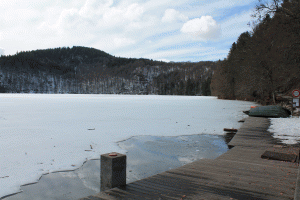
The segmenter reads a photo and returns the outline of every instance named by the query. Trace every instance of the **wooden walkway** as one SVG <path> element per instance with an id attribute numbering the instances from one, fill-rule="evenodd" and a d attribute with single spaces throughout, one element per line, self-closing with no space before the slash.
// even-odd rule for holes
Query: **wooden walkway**
<path id="1" fill-rule="evenodd" d="M 232 148 L 228 152 L 213 160 L 209 159 L 205 159 L 194 162 L 175 169 L 170 170 L 129 184 L 123 188 L 115 188 L 102 192 L 95 196 L 89 196 L 80 200 L 97 200 L 104 199 L 108 200 L 117 199 L 197 199 L 205 199 L 209 200 L 220 199 L 237 199 L 241 200 L 266 199 L 272 200 L 281 199 L 294 199 L 294 195 L 297 178 L 298 164 L 290 162 L 285 162 L 274 160 L 262 159 L 261 156 L 265 151 L 279 148 L 275 140 L 267 130 L 269 126 L 269 119 L 265 118 L 248 117 L 235 136 L 229 144 Z"/>

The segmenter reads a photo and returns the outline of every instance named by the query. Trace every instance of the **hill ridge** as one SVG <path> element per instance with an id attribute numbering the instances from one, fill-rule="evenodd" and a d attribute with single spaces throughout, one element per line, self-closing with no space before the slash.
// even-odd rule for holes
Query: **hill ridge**
<path id="1" fill-rule="evenodd" d="M 0 57 L 0 76 L 1 85 L 0 92 L 35 93 L 90 93 L 113 94 L 157 94 L 180 95 L 209 95 L 210 91 L 209 86 L 212 74 L 218 63 L 209 61 L 194 63 L 169 63 L 142 58 L 128 58 L 116 57 L 105 52 L 91 47 L 73 46 L 72 48 L 66 47 L 61 47 L 50 49 L 42 49 L 30 51 L 22 51 L 14 55 L 4 56 Z"/>

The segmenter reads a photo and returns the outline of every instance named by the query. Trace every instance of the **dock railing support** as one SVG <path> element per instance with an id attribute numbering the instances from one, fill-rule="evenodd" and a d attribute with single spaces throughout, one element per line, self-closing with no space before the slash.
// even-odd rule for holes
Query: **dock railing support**
<path id="1" fill-rule="evenodd" d="M 100 184 L 101 182 L 100 190 L 103 191 L 110 189 L 115 187 L 126 186 L 126 155 L 118 153 L 109 153 L 107 154 L 102 154 L 101 157 L 101 165 L 100 180 L 101 178 Z"/>

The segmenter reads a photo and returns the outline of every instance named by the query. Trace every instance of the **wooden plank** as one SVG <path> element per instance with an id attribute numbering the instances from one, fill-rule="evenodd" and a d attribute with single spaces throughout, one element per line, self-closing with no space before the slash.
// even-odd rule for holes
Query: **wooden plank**
<path id="1" fill-rule="evenodd" d="M 245 177 L 244 175 L 240 176 L 237 176 L 232 173 L 216 173 L 212 174 L 204 173 L 201 177 L 197 177 L 193 176 L 192 178 L 185 173 L 185 174 L 179 172 L 175 173 L 176 172 L 172 173 L 179 178 L 186 179 L 190 181 L 193 185 L 197 186 L 203 190 L 205 187 L 207 191 L 214 190 L 216 187 L 219 190 L 225 189 L 234 191 L 239 190 L 243 191 L 248 194 L 255 194 L 256 198 L 260 198 L 269 195 L 275 194 L 279 195 L 282 192 L 287 193 L 285 194 L 293 195 L 293 187 L 296 183 L 290 184 L 285 184 L 285 180 L 282 185 L 282 180 L 271 180 L 269 176 L 269 180 L 266 180 L 258 175 L 254 177 L 252 176 Z M 203 177 L 215 177 L 210 179 L 203 179 Z M 217 177 L 216 179 L 213 178 Z"/>
<path id="2" fill-rule="evenodd" d="M 142 181 L 146 184 L 153 185 L 156 187 L 160 186 L 161 190 L 170 191 L 176 191 L 181 197 L 181 195 L 183 196 L 186 192 L 191 193 L 195 193 L 195 190 L 191 190 L 190 188 L 185 185 L 182 186 L 181 184 L 175 185 L 168 179 L 163 179 L 166 177 L 156 178 L 151 177 L 151 179 L 145 179 Z"/>
<path id="3" fill-rule="evenodd" d="M 115 196 L 114 194 L 118 194 L 123 197 L 120 199 L 127 199 L 130 195 L 130 198 L 139 199 L 143 198 L 146 199 L 151 199 L 146 197 L 145 197 L 143 193 L 143 195 L 139 195 L 139 194 L 126 191 L 123 187 L 123 189 L 119 188 L 112 188 L 114 189 L 109 190 L 115 193 L 109 195 L 112 196 L 112 195 Z M 104 193 L 106 193 L 105 191 Z"/>
<path id="4" fill-rule="evenodd" d="M 149 194 L 150 199 L 157 198 L 164 199 L 168 199 L 173 200 L 171 199 L 178 200 L 178 195 L 172 195 L 168 192 L 165 190 L 158 190 L 158 186 L 157 189 L 154 189 L 150 187 L 144 187 L 140 185 L 135 183 L 131 183 L 129 186 L 129 187 L 134 188 L 138 191 L 142 191 L 147 193 L 148 196 Z"/>
<path id="5" fill-rule="evenodd" d="M 170 199 L 177 199 L 182 197 L 183 196 L 179 194 L 177 190 L 173 188 L 173 190 L 169 189 L 164 188 L 166 187 L 161 187 L 164 185 L 160 184 L 152 184 L 148 182 L 146 184 L 146 181 L 141 181 L 143 182 L 136 182 L 132 184 L 139 185 L 144 185 L 143 187 L 151 192 L 155 192 L 161 194 L 161 195 Z"/>

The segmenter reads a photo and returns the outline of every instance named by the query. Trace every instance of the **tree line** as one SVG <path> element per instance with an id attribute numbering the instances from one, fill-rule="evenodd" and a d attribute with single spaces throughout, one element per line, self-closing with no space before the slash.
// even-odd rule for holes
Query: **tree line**
<path id="1" fill-rule="evenodd" d="M 300 57 L 300 4 L 299 0 L 274 0 L 268 3 L 261 3 L 256 6 L 256 13 L 253 15 L 257 20 L 252 32 L 244 32 L 238 37 L 237 41 L 233 43 L 226 59 L 220 62 L 219 68 L 215 72 L 213 76 L 211 85 L 212 95 L 227 99 L 235 99 L 257 101 L 263 104 L 275 104 L 277 94 L 290 94 L 293 89 L 300 87 L 300 69 L 299 65 Z"/>

